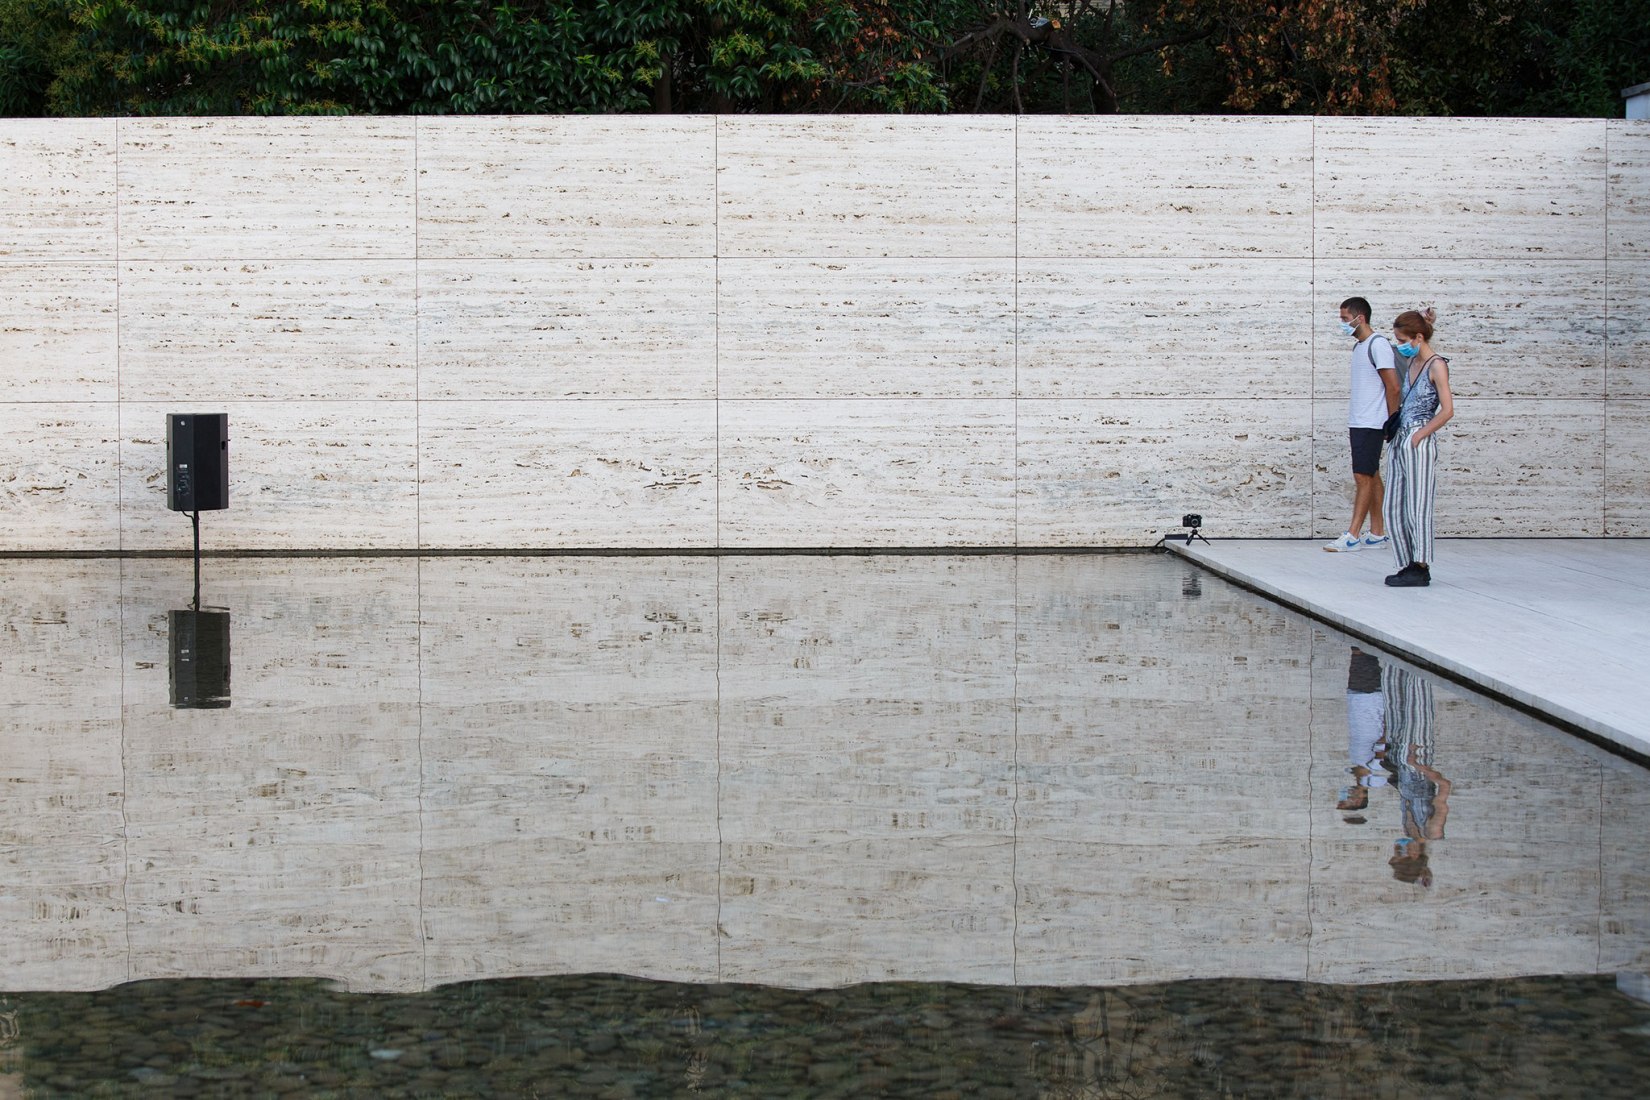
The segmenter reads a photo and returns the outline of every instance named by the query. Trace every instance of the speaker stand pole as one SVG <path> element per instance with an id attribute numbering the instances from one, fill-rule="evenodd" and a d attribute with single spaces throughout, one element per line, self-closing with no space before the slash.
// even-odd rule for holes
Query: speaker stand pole
<path id="1" fill-rule="evenodd" d="M 200 610 L 200 566 L 201 560 L 199 511 L 192 512 L 192 519 L 194 550 L 193 558 L 194 568 L 194 599 L 192 609 L 196 611 Z"/>

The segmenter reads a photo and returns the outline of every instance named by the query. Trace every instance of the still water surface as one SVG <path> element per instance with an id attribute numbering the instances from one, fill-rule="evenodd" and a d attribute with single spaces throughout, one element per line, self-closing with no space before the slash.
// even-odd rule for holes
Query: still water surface
<path id="1" fill-rule="evenodd" d="M 189 620 L 190 564 L 176 561 L 9 561 L 0 595 L 0 1095 L 656 1095 L 1306 1096 L 1644 1094 L 1650 1073 L 1650 1011 L 1616 991 L 1616 974 L 1650 973 L 1650 774 L 1167 557 L 1127 556 L 293 559 L 208 560 L 203 602 L 228 616 Z M 228 676 L 213 665 L 227 623 Z"/>

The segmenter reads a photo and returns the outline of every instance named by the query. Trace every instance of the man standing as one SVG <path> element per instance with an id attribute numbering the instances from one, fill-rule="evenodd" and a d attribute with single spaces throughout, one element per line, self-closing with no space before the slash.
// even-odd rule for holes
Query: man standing
<path id="1" fill-rule="evenodd" d="M 1384 489 L 1379 470 L 1385 420 L 1397 406 L 1400 395 L 1391 341 L 1374 332 L 1370 324 L 1371 307 L 1366 299 L 1352 296 L 1340 305 L 1341 332 L 1356 339 L 1350 360 L 1351 379 L 1348 421 L 1355 492 L 1351 521 L 1346 532 L 1323 547 L 1330 552 L 1346 552 L 1387 545 L 1382 513 Z M 1359 537 L 1367 518 L 1370 534 Z"/>

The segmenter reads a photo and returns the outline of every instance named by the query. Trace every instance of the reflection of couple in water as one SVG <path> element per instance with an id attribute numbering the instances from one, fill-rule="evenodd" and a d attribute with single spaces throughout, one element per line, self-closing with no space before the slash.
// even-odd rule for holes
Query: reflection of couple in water
<path id="1" fill-rule="evenodd" d="M 1375 657 L 1352 646 L 1347 692 L 1349 770 L 1355 785 L 1342 790 L 1337 806 L 1349 824 L 1364 824 L 1371 789 L 1391 786 L 1398 792 L 1403 832 L 1388 863 L 1399 881 L 1431 886 L 1428 845 L 1443 838 L 1452 783 L 1433 768 L 1433 703 L 1430 681 L 1393 663 L 1383 667 Z"/>

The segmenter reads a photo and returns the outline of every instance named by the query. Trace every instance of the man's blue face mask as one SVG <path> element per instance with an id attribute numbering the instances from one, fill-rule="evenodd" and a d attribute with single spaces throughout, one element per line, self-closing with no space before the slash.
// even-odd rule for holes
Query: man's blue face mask
<path id="1" fill-rule="evenodd" d="M 1345 321 L 1341 321 L 1340 326 L 1341 334 L 1345 336 L 1354 336 L 1356 332 L 1355 326 Z"/>

